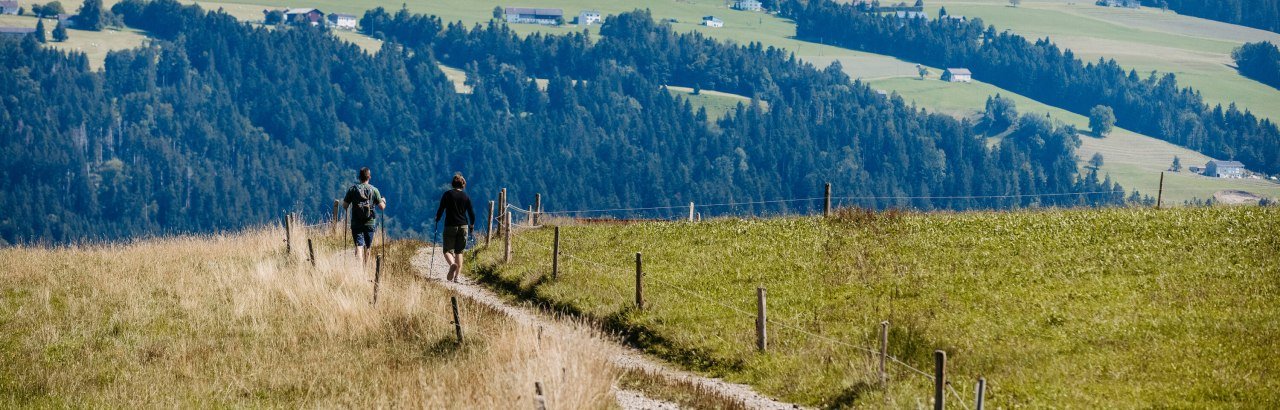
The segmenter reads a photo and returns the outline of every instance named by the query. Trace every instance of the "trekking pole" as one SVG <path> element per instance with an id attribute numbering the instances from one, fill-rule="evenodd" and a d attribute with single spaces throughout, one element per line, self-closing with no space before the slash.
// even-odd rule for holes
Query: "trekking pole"
<path id="1" fill-rule="evenodd" d="M 438 231 L 438 226 L 434 228 L 432 233 L 428 240 L 428 243 L 431 247 L 431 261 L 428 267 L 428 272 L 431 273 L 434 269 L 434 261 L 436 253 L 436 247 L 434 243 L 434 239 L 437 231 Z"/>

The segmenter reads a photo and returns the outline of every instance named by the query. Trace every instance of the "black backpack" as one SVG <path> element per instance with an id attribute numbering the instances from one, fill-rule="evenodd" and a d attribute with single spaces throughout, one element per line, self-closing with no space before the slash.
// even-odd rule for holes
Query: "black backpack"
<path id="1" fill-rule="evenodd" d="M 351 186 L 348 193 L 348 198 L 354 197 L 358 201 L 353 201 L 351 212 L 352 224 L 362 224 L 368 221 L 377 218 L 372 203 L 372 194 L 368 189 L 362 188 L 360 184 Z"/>

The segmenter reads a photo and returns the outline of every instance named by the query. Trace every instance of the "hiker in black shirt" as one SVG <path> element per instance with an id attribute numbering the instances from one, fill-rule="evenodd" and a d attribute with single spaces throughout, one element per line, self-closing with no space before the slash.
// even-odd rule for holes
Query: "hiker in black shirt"
<path id="1" fill-rule="evenodd" d="M 380 191 L 369 183 L 371 179 L 371 171 L 366 167 L 360 169 L 357 176 L 359 183 L 349 188 L 342 205 L 345 208 L 350 207 L 349 214 L 356 257 L 367 264 L 368 250 L 372 245 L 373 237 L 377 224 L 377 217 L 376 210 L 385 210 L 387 205 L 385 198 L 381 196 Z"/>
<path id="2" fill-rule="evenodd" d="M 445 260 L 450 264 L 447 279 L 456 282 L 457 276 L 461 269 L 463 258 L 462 254 L 467 244 L 467 235 L 473 230 L 476 218 L 470 198 L 463 190 L 466 184 L 465 179 L 460 174 L 456 174 L 453 178 L 451 183 L 452 189 L 442 195 L 437 211 L 435 221 L 438 228 L 441 217 L 445 216 L 445 228 L 443 232 L 443 251 Z"/>

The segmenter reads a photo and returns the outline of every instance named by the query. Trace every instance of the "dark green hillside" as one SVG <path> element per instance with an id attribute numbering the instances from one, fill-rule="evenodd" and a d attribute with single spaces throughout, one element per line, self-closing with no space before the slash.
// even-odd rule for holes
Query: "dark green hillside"
<path id="1" fill-rule="evenodd" d="M 988 150 L 971 125 L 882 98 L 834 68 L 821 70 L 801 64 L 778 50 L 720 43 L 695 34 L 676 34 L 641 11 L 610 19 L 597 39 L 583 35 L 518 37 L 502 24 L 471 28 L 444 24 L 431 16 L 380 13 L 389 44 L 374 56 L 310 27 L 252 27 L 224 14 L 166 1 L 131 1 L 113 7 L 127 24 L 151 32 L 158 40 L 145 48 L 109 54 L 103 72 L 89 72 L 82 56 L 49 51 L 30 41 L 9 41 L 0 49 L 1 119 L 16 126 L 0 128 L 4 196 L 0 206 L 10 211 L 0 222 L 0 238 L 7 242 L 57 241 L 175 231 L 206 231 L 231 228 L 277 218 L 283 210 L 301 210 L 315 217 L 327 212 L 361 166 L 370 166 L 390 204 L 394 231 L 408 235 L 427 233 L 440 189 L 455 170 L 467 174 L 475 201 L 482 204 L 500 187 L 510 187 L 513 204 L 528 203 L 537 191 L 547 196 L 549 209 L 721 202 L 815 196 L 829 180 L 851 196 L 899 198 L 870 200 L 866 205 L 956 209 L 1118 203 L 1124 196 L 1117 186 L 1079 175 L 1074 164 L 1075 132 L 1051 125 Z M 710 127 L 704 114 L 662 89 L 662 84 L 714 87 L 770 101 L 768 112 L 744 105 Z M 475 92 L 459 96 L 437 66 L 440 61 L 467 68 Z M 931 196 L 1005 196 L 1010 198 L 930 200 Z M 1099 192 L 1103 194 L 1040 197 L 1040 193 Z M 548 91 L 539 91 L 533 77 L 549 79 Z M 759 207 L 732 212 L 778 211 Z"/>

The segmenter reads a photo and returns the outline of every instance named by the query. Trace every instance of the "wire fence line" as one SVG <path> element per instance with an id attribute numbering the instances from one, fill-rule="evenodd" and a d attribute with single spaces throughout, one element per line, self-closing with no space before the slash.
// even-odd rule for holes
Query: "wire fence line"
<path id="1" fill-rule="evenodd" d="M 726 310 L 732 313 L 749 318 L 756 318 L 756 313 L 728 304 L 711 296 L 681 286 L 663 279 L 646 268 L 642 273 L 644 278 L 659 285 Z M 880 352 L 872 348 L 851 343 L 828 336 L 812 332 L 794 324 L 767 317 L 766 323 L 803 334 L 821 341 L 867 353 L 874 357 L 882 356 Z M 566 253 L 563 248 L 559 252 L 560 256 L 595 267 L 597 271 L 609 275 L 628 276 L 635 273 L 628 268 L 614 266 L 594 260 Z M 887 360 L 898 365 L 912 373 L 917 374 L 931 381 L 935 380 L 935 376 L 909 364 L 892 355 L 883 354 Z M 555 252 L 555 250 L 532 240 L 527 240 L 518 235 L 512 235 L 513 242 L 550 252 Z M 968 405 L 948 382 L 945 386 L 964 408 L 969 409 Z M 624 296 L 629 292 L 625 285 L 620 285 L 610 280 L 606 280 L 610 288 L 617 290 Z M 731 294 L 726 289 L 714 286 L 717 290 L 726 294 Z M 716 335 L 721 341 L 725 340 Z"/>

